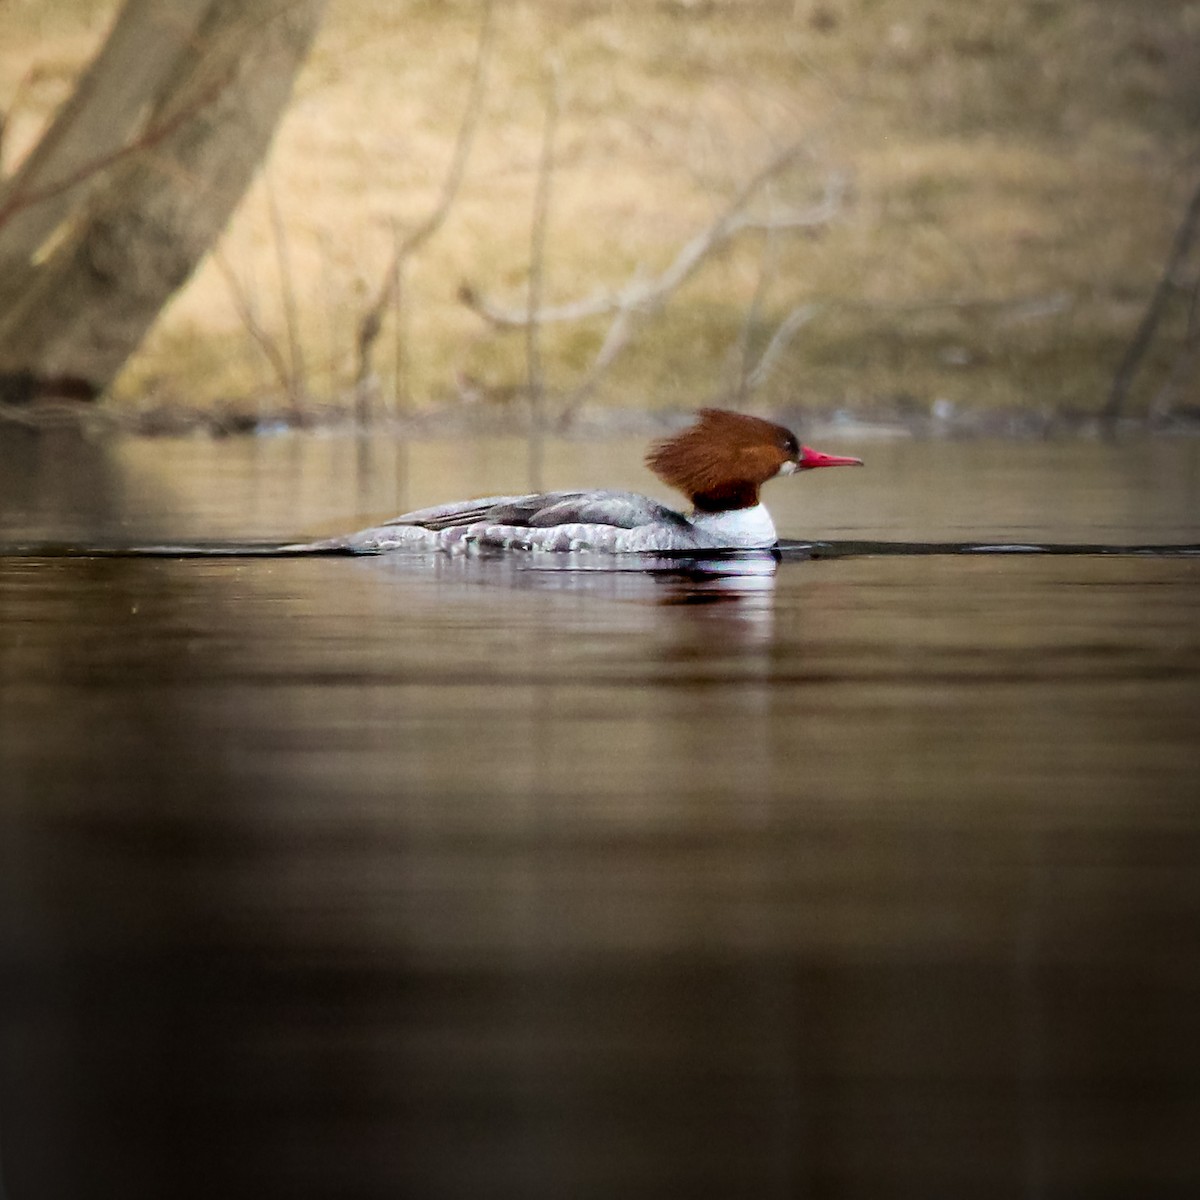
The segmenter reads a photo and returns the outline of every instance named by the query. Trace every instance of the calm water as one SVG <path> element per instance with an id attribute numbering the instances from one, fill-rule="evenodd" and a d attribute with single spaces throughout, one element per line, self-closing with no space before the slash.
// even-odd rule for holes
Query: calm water
<path id="1" fill-rule="evenodd" d="M 769 573 L 539 570 L 517 560 L 203 560 L 0 558 L 0 1192 L 6 1197 L 1196 1197 L 1200 1181 L 1200 558 L 996 556 L 785 561 Z M 338 438 L 100 445 L 0 433 L 0 542 L 269 537 L 352 527 L 386 511 L 466 494 L 523 488 L 520 444 L 358 449 Z M 769 498 L 782 532 L 793 537 L 1200 543 L 1200 442 L 1036 444 L 852 442 L 824 437 L 822 448 L 863 454 L 868 469 L 775 484 Z M 637 444 L 551 446 L 547 482 L 646 487 Z"/>

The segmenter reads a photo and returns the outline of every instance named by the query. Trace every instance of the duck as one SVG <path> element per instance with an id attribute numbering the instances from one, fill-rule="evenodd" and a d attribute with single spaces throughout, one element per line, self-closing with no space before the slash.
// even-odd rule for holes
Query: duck
<path id="1" fill-rule="evenodd" d="M 775 524 L 759 493 L 771 479 L 829 467 L 864 465 L 860 458 L 828 454 L 805 446 L 787 427 L 755 415 L 716 408 L 702 408 L 688 428 L 652 443 L 644 462 L 658 478 L 687 497 L 691 507 L 683 512 L 637 492 L 606 489 L 549 491 L 515 495 L 499 495 L 442 504 L 405 513 L 382 524 L 312 546 L 363 554 L 405 550 L 457 554 L 483 549 L 523 552 L 671 553 L 770 549 L 779 541 Z"/>

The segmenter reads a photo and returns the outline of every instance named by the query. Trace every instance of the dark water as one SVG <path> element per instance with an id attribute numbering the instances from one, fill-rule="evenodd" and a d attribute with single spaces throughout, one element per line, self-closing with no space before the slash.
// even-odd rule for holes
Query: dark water
<path id="1" fill-rule="evenodd" d="M 517 561 L 0 559 L 0 1162 L 6 1197 L 1196 1197 L 1200 1185 L 1200 558 L 894 556 L 782 563 L 765 573 L 539 571 Z M 356 450 L 346 442 L 84 444 L 3 436 L 1 540 L 290 536 L 449 496 L 521 487 L 518 445 Z M 1143 441 L 1116 445 L 855 444 L 869 470 L 774 487 L 776 521 L 792 537 L 1200 542 L 1200 444 Z M 557 447 L 548 481 L 644 486 L 634 445 Z"/>

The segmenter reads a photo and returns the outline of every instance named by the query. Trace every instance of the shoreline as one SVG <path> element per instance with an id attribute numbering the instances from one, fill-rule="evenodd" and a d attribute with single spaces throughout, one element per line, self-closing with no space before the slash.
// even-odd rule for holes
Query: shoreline
<path id="1" fill-rule="evenodd" d="M 402 413 L 380 412 L 360 421 L 349 403 L 265 403 L 256 407 L 243 400 L 220 405 L 183 405 L 176 403 L 140 407 L 61 400 L 22 405 L 0 405 L 0 427 L 20 427 L 35 431 L 67 427 L 146 438 L 205 436 L 215 439 L 277 436 L 298 433 L 430 440 L 449 436 L 490 437 L 526 437 L 536 428 L 526 402 L 493 406 L 449 405 Z M 1189 437 L 1200 436 L 1200 408 L 1183 407 L 1158 415 L 1130 415 L 1109 422 L 1101 413 L 1064 405 L 1027 409 L 961 409 L 941 399 L 927 405 L 905 397 L 858 406 L 773 408 L 757 405 L 746 408 L 814 438 L 829 435 L 862 438 L 997 438 L 1017 441 L 1058 437 L 1087 439 L 1133 434 Z M 570 441 L 656 436 L 685 424 L 699 407 L 721 407 L 720 401 L 706 401 L 687 408 L 639 409 L 589 405 L 564 415 L 547 414 L 539 429 L 543 436 Z"/>

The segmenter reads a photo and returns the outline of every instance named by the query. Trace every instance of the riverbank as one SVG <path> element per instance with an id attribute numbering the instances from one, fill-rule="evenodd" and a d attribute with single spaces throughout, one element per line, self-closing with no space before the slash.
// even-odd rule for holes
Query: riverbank
<path id="1" fill-rule="evenodd" d="M 534 349 L 541 384 L 569 410 L 676 409 L 740 399 L 770 410 L 935 422 L 952 426 L 1086 422 L 1102 407 L 1113 375 L 1159 276 L 1196 175 L 1200 7 L 1183 3 L 1095 5 L 1034 0 L 984 8 L 908 0 L 633 5 L 522 0 L 495 6 L 476 109 L 467 100 L 478 73 L 482 6 L 475 2 L 408 5 L 352 0 L 333 6 L 266 169 L 212 257 L 165 314 L 105 405 L 136 425 L 307 423 L 366 378 L 332 420 L 363 398 L 377 411 L 513 421 L 529 383 L 530 340 L 524 333 L 536 192 L 546 193 L 541 321 Z M 59 5 L 11 4 L 0 59 L 7 170 L 20 158 L 103 36 L 117 4 L 76 0 Z M 1200 403 L 1196 371 L 1179 371 L 1193 267 L 1187 267 L 1128 409 L 1160 423 Z M 475 127 L 460 186 L 436 232 L 406 261 L 368 365 L 356 349 L 362 320 L 388 278 L 393 250 L 436 211 L 466 113 Z M 575 301 L 591 314 L 557 321 L 555 307 Z M 763 168 L 791 146 L 795 155 L 764 179 Z M 550 93 L 558 111 L 544 156 Z M 726 238 L 720 222 L 734 211 L 740 227 Z"/>
<path id="2" fill-rule="evenodd" d="M 0 424 L 33 430 L 71 427 L 97 434 L 111 433 L 144 438 L 261 438 L 308 431 L 339 436 L 358 434 L 372 441 L 418 441 L 455 436 L 528 437 L 536 427 L 528 406 L 431 406 L 405 413 L 385 412 L 360 422 L 351 405 L 326 403 L 248 405 L 240 401 L 188 405 L 172 401 L 160 404 L 115 403 L 96 406 L 71 402 L 0 408 Z M 767 411 L 758 406 L 753 410 L 813 438 L 843 434 L 858 438 L 940 438 L 1083 439 L 1144 434 L 1165 437 L 1200 437 L 1200 409 L 1182 406 L 1157 415 L 1137 414 L 1110 421 L 1096 410 L 1026 406 L 1002 409 L 958 408 L 943 400 L 923 409 L 913 400 L 880 401 L 866 410 L 799 406 Z M 633 436 L 654 437 L 687 421 L 694 408 L 587 407 L 539 423 L 543 434 L 574 441 L 601 441 Z"/>

